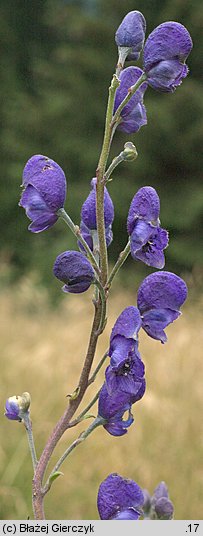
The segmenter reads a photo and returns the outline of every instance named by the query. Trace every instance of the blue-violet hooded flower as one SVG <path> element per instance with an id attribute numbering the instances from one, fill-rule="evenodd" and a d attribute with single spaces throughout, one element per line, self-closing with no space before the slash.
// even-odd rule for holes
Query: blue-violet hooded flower
<path id="1" fill-rule="evenodd" d="M 129 60 L 138 60 L 141 51 L 143 47 L 145 37 L 146 27 L 146 22 L 143 14 L 138 11 L 131 11 L 125 16 L 117 30 L 115 36 L 115 40 L 118 48 L 130 48 L 127 56 Z"/>
<path id="2" fill-rule="evenodd" d="M 142 319 L 142 327 L 150 337 L 159 340 L 163 343 L 167 342 L 167 337 L 164 331 L 165 327 L 166 327 L 180 316 L 180 308 L 186 299 L 187 295 L 187 287 L 184 281 L 177 275 L 166 271 L 162 271 L 153 273 L 144 279 L 138 290 L 137 299 L 137 303 Z"/>
<path id="3" fill-rule="evenodd" d="M 144 70 L 147 76 L 148 84 L 156 90 L 164 92 L 172 92 L 181 84 L 183 79 L 188 75 L 188 68 L 185 62 L 193 46 L 191 37 L 187 29 L 182 24 L 171 21 L 160 24 L 157 28 L 155 28 L 147 39 L 144 48 L 143 60 Z"/>
<path id="4" fill-rule="evenodd" d="M 102 520 L 137 520 L 141 514 L 141 508 L 144 502 L 144 497 L 141 489 L 135 481 L 124 478 L 115 473 L 112 473 L 102 482 L 99 488 L 97 502 L 99 514 Z"/>
<path id="5" fill-rule="evenodd" d="M 32 222 L 28 228 L 32 232 L 37 233 L 45 230 L 51 227 L 58 219 L 57 211 L 64 206 L 66 195 L 66 178 L 64 173 L 60 166 L 54 161 L 43 155 L 35 155 L 30 158 L 25 166 L 23 173 L 23 183 L 22 185 L 24 189 L 19 203 L 25 210 L 28 217 Z"/>
<path id="6" fill-rule="evenodd" d="M 168 232 L 160 227 L 159 212 L 160 214 L 160 203 L 158 195 L 155 189 L 151 187 L 141 187 L 134 197 L 131 203 L 127 220 L 127 228 L 130 239 L 130 244 L 132 257 L 136 260 L 140 260 L 150 266 L 161 269 L 164 267 L 165 261 L 163 250 L 168 246 Z"/>
<path id="7" fill-rule="evenodd" d="M 53 269 L 53 272 L 56 278 L 65 283 L 65 284 L 62 288 L 63 292 L 74 293 L 81 293 L 86 291 L 95 280 L 95 273 L 90 263 L 83 254 L 77 251 L 65 251 L 58 256 L 55 261 Z"/>
<path id="8" fill-rule="evenodd" d="M 140 356 L 138 349 L 138 332 L 142 323 L 139 311 L 136 307 L 129 306 L 121 313 L 116 322 L 111 333 L 109 353 L 110 358 L 110 364 L 106 370 L 106 384 L 108 392 L 111 395 L 117 391 L 122 391 L 133 396 L 133 402 L 134 402 L 142 397 L 145 391 L 145 380 L 144 378 L 145 368 Z"/>
<path id="9" fill-rule="evenodd" d="M 145 91 L 147 88 L 147 83 L 143 82 L 139 88 L 124 107 L 121 112 L 121 120 L 117 128 L 122 131 L 128 133 L 134 133 L 138 131 L 141 127 L 147 124 L 147 120 L 146 111 L 145 107 L 143 103 L 143 98 Z M 117 109 L 128 93 L 130 88 L 136 83 L 143 73 L 143 72 L 140 68 L 132 66 L 127 68 L 122 71 L 119 77 L 120 81 L 120 85 L 116 92 L 114 110 L 114 114 Z"/>

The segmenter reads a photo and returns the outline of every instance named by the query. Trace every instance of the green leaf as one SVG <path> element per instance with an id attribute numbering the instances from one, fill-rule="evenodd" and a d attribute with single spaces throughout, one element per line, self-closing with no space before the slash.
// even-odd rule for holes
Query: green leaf
<path id="1" fill-rule="evenodd" d="M 65 474 L 61 473 L 63 472 L 57 471 L 55 472 L 50 476 L 49 481 L 51 485 L 55 479 L 56 480 L 59 476 L 63 476 Z"/>

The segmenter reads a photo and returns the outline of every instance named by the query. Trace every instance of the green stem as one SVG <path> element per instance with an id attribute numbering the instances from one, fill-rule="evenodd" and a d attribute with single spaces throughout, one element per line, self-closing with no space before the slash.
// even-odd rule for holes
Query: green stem
<path id="1" fill-rule="evenodd" d="M 99 242 L 100 259 L 101 275 L 100 281 L 103 286 L 105 285 L 108 277 L 108 260 L 106 242 L 105 232 L 104 211 L 104 176 L 112 138 L 112 127 L 113 129 L 112 121 L 116 89 L 117 89 L 119 85 L 119 81 L 116 75 L 113 75 L 112 81 L 109 90 L 109 95 L 107 107 L 104 136 L 102 148 L 100 157 L 96 173 L 97 177 L 96 196 L 97 194 L 97 227 Z"/>
<path id="2" fill-rule="evenodd" d="M 118 156 L 114 158 L 112 162 L 105 173 L 105 183 L 107 183 L 110 179 L 111 181 L 110 177 L 115 169 L 120 163 L 124 161 L 125 157 L 124 156 L 124 152 L 122 151 Z"/>
<path id="3" fill-rule="evenodd" d="M 134 85 L 130 87 L 126 96 L 121 103 L 117 109 L 114 115 L 112 120 L 113 124 L 117 123 L 119 121 L 121 113 L 125 105 L 126 105 L 137 90 L 147 78 L 145 73 L 143 73 Z"/>
<path id="4" fill-rule="evenodd" d="M 125 61 L 131 49 L 130 47 L 118 47 L 118 52 L 119 56 L 118 57 L 118 61 L 116 69 L 116 74 L 118 78 L 120 74 L 124 67 Z"/>
<path id="5" fill-rule="evenodd" d="M 99 248 L 98 235 L 97 230 L 93 230 L 91 231 L 93 246 L 93 253 L 95 258 L 98 265 L 98 267 L 100 263 Z M 94 296 L 93 300 L 96 302 L 98 301 L 99 297 L 99 290 L 97 285 L 95 285 L 94 288 Z"/>
<path id="6" fill-rule="evenodd" d="M 48 479 L 43 489 L 43 493 L 44 495 L 47 493 L 51 486 L 52 482 L 51 483 L 51 478 L 59 469 L 65 460 L 73 450 L 89 436 L 98 426 L 103 425 L 106 421 L 102 417 L 98 416 L 90 425 L 86 431 L 82 432 L 82 433 L 65 451 L 61 457 L 57 462 Z"/>
<path id="7" fill-rule="evenodd" d="M 116 275 L 121 267 L 124 263 L 128 256 L 130 252 L 130 238 L 124 249 L 120 254 L 117 261 L 114 266 L 112 270 L 106 285 L 105 289 L 108 290 L 111 286 L 113 280 Z"/>
<path id="8" fill-rule="evenodd" d="M 86 407 L 74 420 L 70 422 L 69 426 L 70 428 L 75 426 L 80 422 L 82 421 L 84 417 L 91 408 L 95 403 L 98 400 L 101 389 L 102 388 L 100 388 L 94 397 L 91 401 Z"/>
<path id="9" fill-rule="evenodd" d="M 58 210 L 57 215 L 62 218 L 76 237 L 82 244 L 86 252 L 88 257 L 92 264 L 97 274 L 100 275 L 100 270 L 97 262 L 94 255 L 90 249 L 87 243 L 82 236 L 80 230 L 78 226 L 74 224 L 70 217 L 66 212 L 65 209 L 62 208 Z"/>
<path id="10" fill-rule="evenodd" d="M 99 290 L 101 302 L 101 315 L 100 322 L 97 334 L 100 335 L 104 329 L 106 324 L 106 295 L 103 287 L 99 281 L 99 280 L 95 279 L 95 284 Z"/>
<path id="11" fill-rule="evenodd" d="M 32 430 L 32 424 L 30 419 L 29 414 L 25 414 L 22 421 L 25 427 L 27 434 L 28 442 L 30 450 L 32 461 L 33 466 L 33 470 L 35 471 L 37 464 L 37 459 L 34 441 Z"/>
<path id="12" fill-rule="evenodd" d="M 101 359 L 96 368 L 94 372 L 90 378 L 89 377 L 88 385 L 89 385 L 94 382 L 95 378 L 96 378 L 97 374 L 103 365 L 105 361 L 109 354 L 108 350 L 107 350 Z"/>

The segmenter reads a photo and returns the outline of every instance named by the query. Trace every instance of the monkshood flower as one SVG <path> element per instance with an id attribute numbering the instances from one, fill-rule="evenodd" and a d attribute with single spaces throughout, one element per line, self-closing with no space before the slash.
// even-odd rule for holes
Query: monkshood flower
<path id="1" fill-rule="evenodd" d="M 106 370 L 106 384 L 108 392 L 111 395 L 117 391 L 122 391 L 136 397 L 142 392 L 144 395 L 145 387 L 145 380 L 144 378 L 145 368 L 140 356 L 138 349 L 138 332 L 141 326 L 142 322 L 139 311 L 136 307 L 129 306 L 119 316 L 112 330 L 109 349 L 110 363 Z"/>
<path id="2" fill-rule="evenodd" d="M 144 499 L 143 510 L 144 514 L 144 518 L 150 519 L 169 520 L 173 518 L 174 508 L 173 504 L 169 498 L 168 489 L 165 482 L 161 481 L 158 485 L 154 491 L 152 498 L 147 490 L 143 490 Z"/>
<path id="3" fill-rule="evenodd" d="M 28 217 L 32 222 L 28 228 L 32 232 L 37 233 L 47 229 L 54 225 L 58 218 L 57 211 L 64 206 L 66 195 L 66 178 L 64 173 L 60 166 L 54 161 L 43 155 L 35 155 L 30 158 L 25 166 L 23 173 L 23 181 L 22 185 L 24 189 L 19 203 L 25 210 Z"/>
<path id="4" fill-rule="evenodd" d="M 95 280 L 95 273 L 90 263 L 83 254 L 77 251 L 65 251 L 58 256 L 55 261 L 53 269 L 53 272 L 56 278 L 65 283 L 65 284 L 62 288 L 63 291 L 69 293 L 81 293 L 86 291 Z"/>
<path id="5" fill-rule="evenodd" d="M 138 11 L 131 11 L 125 16 L 117 30 L 115 36 L 115 40 L 118 48 L 125 48 L 129 49 L 127 56 L 129 60 L 138 60 L 141 51 L 143 47 L 145 36 L 146 26 L 146 22 L 143 14 Z"/>
<path id="6" fill-rule="evenodd" d="M 5 408 L 5 415 L 8 419 L 12 420 L 16 420 L 20 422 L 22 421 L 24 416 L 29 413 L 29 409 L 31 400 L 29 393 L 25 392 L 20 396 L 18 395 L 9 397 L 6 401 Z"/>
<path id="7" fill-rule="evenodd" d="M 127 433 L 127 428 L 132 424 L 134 420 L 131 411 L 131 406 L 132 404 L 130 395 L 126 393 L 117 391 L 113 395 L 109 395 L 106 385 L 106 383 L 104 383 L 101 389 L 99 397 L 98 411 L 98 415 L 106 420 L 106 424 L 104 424 L 104 428 L 113 436 L 121 436 Z M 127 419 L 123 421 L 123 416 L 126 411 L 128 411 L 129 415 Z"/>
<path id="8" fill-rule="evenodd" d="M 145 107 L 143 103 L 143 97 L 145 92 L 147 88 L 147 83 L 143 82 L 143 83 L 131 98 L 127 104 L 126 104 L 121 112 L 121 120 L 117 128 L 122 131 L 128 133 L 134 133 L 138 131 L 141 127 L 147 124 L 147 120 L 146 111 Z M 120 85 L 116 92 L 114 110 L 114 114 L 117 109 L 128 93 L 131 86 L 132 86 L 136 83 L 143 73 L 143 72 L 140 68 L 132 66 L 127 68 L 122 71 L 119 77 L 120 81 Z"/>
<path id="9" fill-rule="evenodd" d="M 100 517 L 103 520 L 137 520 L 141 514 L 141 508 L 144 502 L 144 497 L 141 489 L 135 481 L 128 479 L 126 479 L 115 473 L 111 473 L 100 485 L 98 492 L 97 504 Z"/>
<path id="10" fill-rule="evenodd" d="M 91 250 L 93 250 L 94 246 L 94 235 L 98 242 L 97 233 L 96 208 L 96 185 L 97 179 L 93 178 L 91 182 L 91 189 L 90 193 L 85 201 L 82 206 L 81 213 L 81 218 L 80 231 L 84 239 L 85 239 Z M 112 241 L 113 237 L 112 229 L 112 225 L 114 218 L 114 206 L 111 198 L 106 187 L 105 186 L 104 193 L 104 219 L 105 225 L 106 243 L 108 247 Z M 78 242 L 81 251 L 84 251 L 82 244 Z"/>
<path id="11" fill-rule="evenodd" d="M 136 260 L 140 260 L 150 266 L 161 269 L 165 266 L 165 260 L 163 250 L 168 246 L 168 232 L 160 227 L 159 212 L 160 214 L 160 204 L 159 197 L 155 189 L 151 187 L 143 187 L 138 190 L 131 203 L 127 220 L 127 228 L 130 239 L 130 244 L 132 257 Z"/>
<path id="12" fill-rule="evenodd" d="M 180 308 L 186 299 L 187 295 L 187 287 L 184 281 L 178 276 L 170 272 L 164 271 L 153 273 L 144 279 L 138 290 L 137 299 L 137 303 L 142 319 L 142 327 L 150 337 L 159 340 L 163 343 L 167 342 L 167 337 L 164 331 L 166 327 L 180 316 Z"/>
<path id="13" fill-rule="evenodd" d="M 164 92 L 172 92 L 181 84 L 183 79 L 188 75 L 188 68 L 185 62 L 193 46 L 191 36 L 185 27 L 179 23 L 170 21 L 161 24 L 156 28 L 152 32 L 147 39 L 144 48 L 143 60 L 144 70 L 147 76 L 148 84 L 156 90 Z"/>

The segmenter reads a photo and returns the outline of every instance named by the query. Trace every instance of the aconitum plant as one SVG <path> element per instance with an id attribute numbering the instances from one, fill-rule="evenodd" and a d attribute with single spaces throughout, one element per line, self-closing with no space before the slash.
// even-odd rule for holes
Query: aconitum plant
<path id="1" fill-rule="evenodd" d="M 165 22 L 154 29 L 145 42 L 146 22 L 143 13 L 132 11 L 126 15 L 116 32 L 115 40 L 118 47 L 118 62 L 110 84 L 105 123 L 105 131 L 100 157 L 91 181 L 90 193 L 81 208 L 81 223 L 76 225 L 64 207 L 66 196 L 66 180 L 64 172 L 58 164 L 46 156 L 34 155 L 26 163 L 23 173 L 23 190 L 19 204 L 23 208 L 31 222 L 28 228 L 33 233 L 43 232 L 53 226 L 58 219 L 62 219 L 76 238 L 75 251 L 58 252 L 53 268 L 53 275 L 63 283 L 62 290 L 67 293 L 83 293 L 92 286 L 94 314 L 86 355 L 74 393 L 69 397 L 63 414 L 55 426 L 39 458 L 37 458 L 30 416 L 30 393 L 9 397 L 5 406 L 5 417 L 23 423 L 27 432 L 34 472 L 32 496 L 34 519 L 45 519 L 44 500 L 54 481 L 61 474 L 59 470 L 69 454 L 99 427 L 114 438 L 127 434 L 134 421 L 135 404 L 144 397 L 146 389 L 145 368 L 139 336 L 142 329 L 159 344 L 167 342 L 166 327 L 180 317 L 180 310 L 187 297 L 187 286 L 179 276 L 165 270 L 165 251 L 169 243 L 168 231 L 160 226 L 160 200 L 157 192 L 152 186 L 144 185 L 134 194 L 126 219 L 127 243 L 109 274 L 108 249 L 113 239 L 114 207 L 110 192 L 110 186 L 115 168 L 122 162 L 131 162 L 137 158 L 136 148 L 130 140 L 126 141 L 123 150 L 108 163 L 110 149 L 115 135 L 120 129 L 126 134 L 137 133 L 147 122 L 147 113 L 144 103 L 149 86 L 156 91 L 171 93 L 179 86 L 188 74 L 188 68 L 185 62 L 192 48 L 192 40 L 186 28 L 178 22 Z M 165 482 L 158 484 L 152 496 L 142 488 L 142 482 L 138 483 L 112 472 L 102 483 L 98 482 L 98 513 L 103 520 L 173 519 L 174 509 Z M 98 340 L 105 329 L 107 321 L 107 303 L 115 277 L 130 253 L 132 257 L 132 271 L 139 261 L 156 270 L 145 278 L 138 289 L 133 289 L 132 303 L 122 311 L 118 311 L 118 317 L 112 329 L 107 350 L 95 368 L 94 359 Z M 85 431 L 70 444 L 52 468 L 45 482 L 44 476 L 60 439 L 67 430 L 78 425 L 82 421 L 87 422 L 87 418 L 93 419 Z M 84 404 L 87 391 L 106 361 L 102 384 L 92 399 L 81 412 L 80 405 Z M 143 56 L 142 69 L 134 64 L 126 67 L 126 59 L 135 63 Z M 93 418 L 88 411 L 97 404 Z M 67 207 L 72 202 L 68 198 Z"/>

